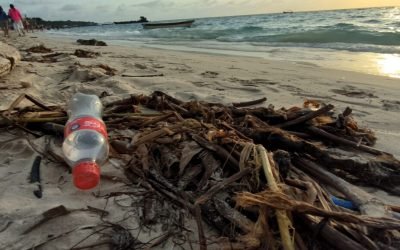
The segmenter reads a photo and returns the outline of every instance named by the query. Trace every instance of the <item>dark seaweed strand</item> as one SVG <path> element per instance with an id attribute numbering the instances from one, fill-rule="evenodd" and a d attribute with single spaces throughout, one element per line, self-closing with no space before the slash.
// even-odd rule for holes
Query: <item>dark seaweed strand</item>
<path id="1" fill-rule="evenodd" d="M 36 156 L 36 157 L 32 165 L 30 176 L 30 183 L 37 183 L 38 187 L 39 188 L 33 191 L 34 195 L 38 198 L 41 198 L 42 196 L 42 190 L 40 174 L 40 165 L 42 158 L 41 156 Z"/>

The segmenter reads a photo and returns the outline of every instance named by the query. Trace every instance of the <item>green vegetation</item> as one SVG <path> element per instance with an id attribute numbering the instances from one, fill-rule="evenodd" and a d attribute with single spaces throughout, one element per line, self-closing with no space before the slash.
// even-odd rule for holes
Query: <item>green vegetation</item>
<path id="1" fill-rule="evenodd" d="M 44 20 L 41 18 L 36 17 L 34 18 L 27 18 L 27 19 L 32 26 L 36 27 L 41 27 L 46 29 L 55 28 L 68 28 L 75 27 L 90 26 L 94 26 L 98 25 L 98 24 L 94 22 L 76 21 L 66 20 L 68 21 L 48 21 Z"/>

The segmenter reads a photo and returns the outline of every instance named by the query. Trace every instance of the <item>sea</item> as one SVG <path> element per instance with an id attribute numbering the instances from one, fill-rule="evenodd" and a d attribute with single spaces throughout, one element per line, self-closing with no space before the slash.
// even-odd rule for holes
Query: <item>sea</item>
<path id="1" fill-rule="evenodd" d="M 150 30 L 143 29 L 141 24 L 104 25 L 55 30 L 47 31 L 51 35 L 78 38 L 92 38 L 101 39 L 116 44 L 135 45 L 179 50 L 261 57 L 271 59 L 290 61 L 297 63 L 305 63 L 345 70 L 349 70 L 400 78 L 400 7 L 384 7 L 382 8 L 371 8 L 306 12 L 282 13 L 204 18 L 195 18 L 195 22 L 191 28 L 154 29 Z"/>

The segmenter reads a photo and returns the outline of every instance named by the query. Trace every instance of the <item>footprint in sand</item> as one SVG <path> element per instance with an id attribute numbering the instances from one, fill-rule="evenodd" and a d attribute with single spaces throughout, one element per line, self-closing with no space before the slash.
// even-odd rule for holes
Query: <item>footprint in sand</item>
<path id="1" fill-rule="evenodd" d="M 134 66 L 139 69 L 147 69 L 147 66 L 144 64 L 139 63 L 135 63 Z"/>
<path id="2" fill-rule="evenodd" d="M 212 85 L 211 83 L 207 83 L 203 81 L 192 81 L 191 83 L 196 86 L 199 87 L 203 87 L 207 86 Z"/>
<path id="3" fill-rule="evenodd" d="M 162 69 L 160 68 L 165 68 L 165 66 L 155 63 L 153 63 L 152 66 L 153 68 Z"/>
<path id="4" fill-rule="evenodd" d="M 211 71 L 208 71 L 201 73 L 202 76 L 208 78 L 216 78 L 219 74 L 219 73 Z"/>
<path id="5" fill-rule="evenodd" d="M 239 82 L 241 85 L 246 86 L 251 86 L 268 85 L 275 85 L 279 83 L 275 82 L 265 79 L 241 79 L 237 78 L 233 77 L 235 78 L 231 78 L 228 80 L 235 82 Z"/>
<path id="6" fill-rule="evenodd" d="M 380 101 L 383 103 L 383 109 L 389 111 L 399 111 L 400 109 L 400 101 L 388 100 L 384 100 Z"/>
<path id="7" fill-rule="evenodd" d="M 276 85 L 279 83 L 271 81 L 267 79 L 241 79 L 233 77 L 227 80 L 234 82 L 237 82 L 243 86 L 248 87 L 255 87 L 263 89 L 268 89 L 268 90 L 276 93 L 281 92 L 277 89 L 270 86 L 272 85 Z"/>
<path id="8" fill-rule="evenodd" d="M 176 67 L 172 69 L 175 71 L 177 71 L 183 73 L 190 73 L 194 71 L 189 67 L 187 66 L 183 66 L 181 67 Z"/>
<path id="9" fill-rule="evenodd" d="M 287 90 L 291 92 L 294 92 L 298 94 L 304 93 L 305 92 L 301 89 L 297 87 L 290 85 L 280 85 L 280 87 Z"/>
<path id="10" fill-rule="evenodd" d="M 377 98 L 371 91 L 359 89 L 352 86 L 347 86 L 341 89 L 332 89 L 331 91 L 334 93 L 342 95 L 349 97 L 360 98 Z"/>

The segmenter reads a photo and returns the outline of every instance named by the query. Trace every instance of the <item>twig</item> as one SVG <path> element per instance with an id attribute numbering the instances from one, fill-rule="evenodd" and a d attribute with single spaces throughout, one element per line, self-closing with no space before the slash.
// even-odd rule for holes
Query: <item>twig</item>
<path id="1" fill-rule="evenodd" d="M 195 205 L 195 217 L 198 229 L 199 241 L 200 246 L 200 250 L 207 250 L 207 244 L 206 240 L 202 223 L 201 209 L 199 205 Z"/>
<path id="2" fill-rule="evenodd" d="M 161 121 L 163 121 L 169 118 L 170 117 L 175 115 L 175 112 L 171 112 L 164 115 L 161 115 L 154 118 L 150 119 L 146 121 L 141 124 L 141 127 L 146 127 L 150 125 L 155 124 Z"/>
<path id="3" fill-rule="evenodd" d="M 86 236 L 75 244 L 69 249 L 73 250 L 76 249 L 77 246 L 88 239 L 89 238 L 97 233 L 98 233 L 105 230 L 109 228 L 109 227 L 106 226 L 93 232 Z"/>
<path id="4" fill-rule="evenodd" d="M 322 217 L 329 217 L 338 221 L 358 224 L 380 229 L 389 229 L 400 230 L 400 220 L 382 217 L 378 218 L 364 215 L 358 215 L 351 213 L 345 212 L 329 211 L 315 206 L 303 201 L 296 200 L 284 194 L 268 190 L 257 194 L 246 192 L 241 193 L 237 195 L 236 200 L 238 205 L 244 207 L 259 205 L 263 205 L 277 209 L 290 211 Z"/>
<path id="5" fill-rule="evenodd" d="M 344 194 L 348 198 L 355 203 L 355 204 L 360 210 L 364 214 L 376 217 L 388 216 L 387 210 L 385 208 L 385 204 L 372 195 L 344 180 L 329 172 L 325 170 L 320 166 L 313 162 L 306 159 L 297 157 L 294 162 L 295 162 L 297 166 L 311 175 L 317 177 L 321 181 L 329 185 Z"/>
<path id="6" fill-rule="evenodd" d="M 42 103 L 38 100 L 33 97 L 33 96 L 26 94 L 25 95 L 26 99 L 30 100 L 33 103 L 45 110 L 51 111 L 51 109 L 49 107 Z"/>
<path id="7" fill-rule="evenodd" d="M 173 232 L 167 232 L 167 233 L 161 236 L 159 236 L 156 238 L 154 239 L 158 239 L 156 241 L 152 243 L 148 246 L 145 247 L 145 250 L 149 250 L 159 245 L 167 240 L 169 240 L 167 239 L 173 235 Z M 148 241 L 150 242 L 154 240 L 153 238 L 152 240 Z"/>
<path id="8" fill-rule="evenodd" d="M 313 126 L 312 126 L 308 128 L 311 132 L 317 135 L 321 136 L 334 142 L 340 144 L 346 145 L 356 149 L 370 153 L 376 155 L 389 155 L 389 154 L 371 147 L 364 145 L 360 145 L 357 143 L 337 136 L 327 132 L 323 130 Z"/>
<path id="9" fill-rule="evenodd" d="M 202 146 L 216 153 L 217 154 L 226 161 L 230 161 L 228 162 L 233 165 L 234 169 L 239 169 L 239 163 L 233 156 L 229 154 L 229 152 L 222 147 L 216 144 L 211 143 L 206 140 L 203 138 L 197 135 L 194 135 L 192 136 L 193 140 L 194 140 Z"/>
<path id="10" fill-rule="evenodd" d="M 364 247 L 344 234 L 335 229 L 331 226 L 329 224 L 322 227 L 320 234 L 326 241 L 330 243 L 338 249 L 355 250 L 364 249 Z M 317 223 L 316 219 L 313 219 L 311 215 L 300 216 L 304 219 L 306 225 L 313 229 L 316 227 Z"/>
<path id="11" fill-rule="evenodd" d="M 181 105 L 185 103 L 184 102 L 173 97 L 161 91 L 154 91 L 152 95 L 150 95 L 154 98 L 155 96 L 159 96 L 166 99 L 167 100 L 177 105 Z"/>
<path id="12" fill-rule="evenodd" d="M 73 250 L 80 250 L 89 248 L 93 248 L 99 246 L 107 244 L 112 244 L 112 241 L 110 240 L 105 240 L 92 244 L 79 247 L 74 247 L 70 249 Z"/>
<path id="13" fill-rule="evenodd" d="M 293 120 L 288 121 L 284 123 L 276 125 L 277 127 L 282 128 L 288 127 L 302 123 L 303 123 L 314 118 L 326 113 L 334 108 L 334 106 L 330 104 L 318 110 L 308 113 Z"/>
<path id="14" fill-rule="evenodd" d="M 51 123 L 64 122 L 68 120 L 68 117 L 52 117 L 34 118 L 30 118 L 20 117 L 22 118 L 17 118 L 13 119 L 13 121 L 21 123 Z"/>
<path id="15" fill-rule="evenodd" d="M 165 75 L 162 73 L 159 74 L 155 74 L 141 75 L 135 75 L 123 74 L 120 76 L 125 77 L 160 77 Z"/>
<path id="16" fill-rule="evenodd" d="M 26 234 L 30 232 L 34 229 L 46 222 L 57 217 L 59 217 L 70 213 L 72 211 L 70 211 L 62 205 L 55 207 L 48 210 L 43 213 L 42 214 L 42 218 L 36 223 L 24 231 L 22 234 Z"/>
<path id="17" fill-rule="evenodd" d="M 231 104 L 235 107 L 243 107 L 255 105 L 265 102 L 268 99 L 265 97 L 251 101 L 235 103 L 233 103 Z"/>
<path id="18" fill-rule="evenodd" d="M 212 187 L 204 194 L 197 198 L 195 202 L 195 205 L 200 205 L 205 203 L 210 199 L 216 194 L 224 189 L 232 183 L 237 181 L 239 180 L 253 171 L 253 169 L 249 168 L 244 168 L 244 169 L 237 173 L 216 184 Z"/>
<path id="19" fill-rule="evenodd" d="M 4 113 L 6 116 L 9 116 L 12 110 L 25 98 L 25 94 L 21 94 L 20 96 L 13 101 L 9 107 Z"/>
<path id="20" fill-rule="evenodd" d="M 223 217 L 230 221 L 234 226 L 238 226 L 243 233 L 251 233 L 255 228 L 255 223 L 254 223 L 234 208 L 230 207 L 221 197 L 223 194 L 219 195 L 217 195 L 217 197 L 213 199 L 216 208 L 221 215 Z"/>

